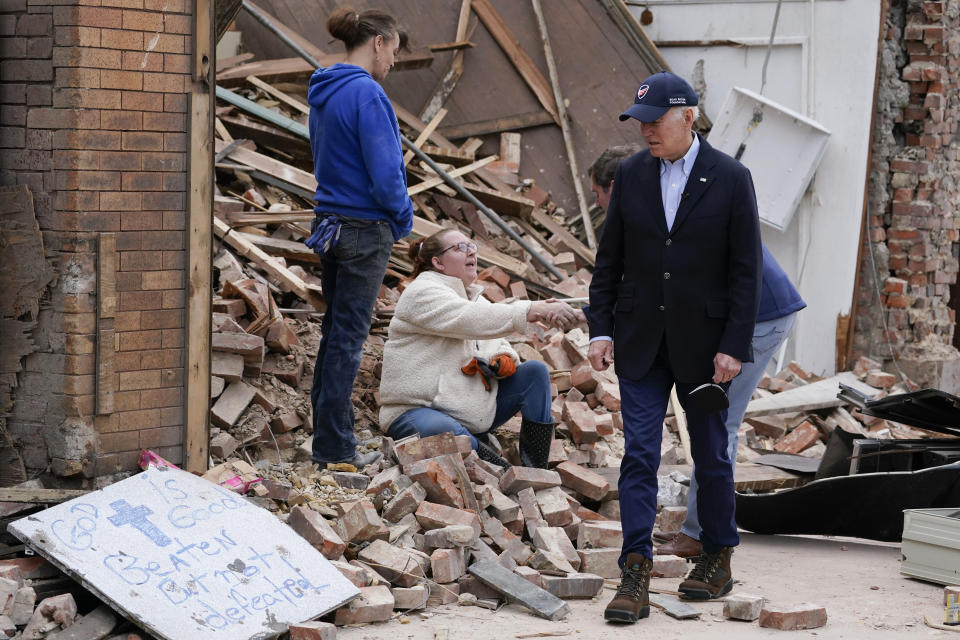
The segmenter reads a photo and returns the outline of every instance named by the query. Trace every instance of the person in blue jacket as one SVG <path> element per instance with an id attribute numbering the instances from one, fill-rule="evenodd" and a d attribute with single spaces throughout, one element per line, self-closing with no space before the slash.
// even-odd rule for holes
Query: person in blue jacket
<path id="1" fill-rule="evenodd" d="M 807 306 L 769 250 L 764 245 L 762 251 L 763 263 L 761 297 L 752 343 L 754 355 L 753 362 L 743 363 L 740 374 L 732 380 L 728 391 L 729 407 L 725 424 L 728 435 L 728 452 L 731 462 L 735 464 L 737 455 L 739 429 L 749 401 L 769 362 L 780 346 L 790 333 L 799 311 Z M 687 558 L 699 556 L 702 550 L 697 504 L 697 486 L 695 476 L 692 470 L 686 518 L 680 532 L 672 536 L 661 534 L 666 543 L 658 546 L 655 553 L 674 555 Z"/>
<path id="2" fill-rule="evenodd" d="M 313 411 L 312 459 L 321 465 L 346 462 L 359 468 L 378 461 L 380 453 L 358 453 L 354 433 L 354 411 L 351 395 L 376 298 L 394 242 L 407 235 L 412 228 L 413 206 L 408 196 L 400 133 L 394 109 L 380 84 L 393 66 L 398 50 L 406 44 L 406 37 L 391 15 L 374 9 L 357 12 L 351 8 L 341 8 L 331 14 L 326 25 L 331 36 L 344 42 L 347 54 L 345 62 L 314 71 L 308 90 L 310 139 L 317 182 L 314 232 L 325 231 L 324 241 L 313 247 L 321 254 L 323 295 L 327 306 L 321 325 L 322 337 L 318 350 L 311 396 Z"/>

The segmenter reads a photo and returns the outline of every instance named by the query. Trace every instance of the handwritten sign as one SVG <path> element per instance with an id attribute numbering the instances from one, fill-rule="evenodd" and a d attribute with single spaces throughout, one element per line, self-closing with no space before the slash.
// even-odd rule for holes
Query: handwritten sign
<path id="1" fill-rule="evenodd" d="M 8 528 L 13 534 L 152 634 L 172 640 L 191 638 L 234 640 L 275 637 L 292 625 L 331 611 L 360 594 L 320 553 L 276 517 L 226 489 L 181 470 L 152 467 L 138 475 L 12 523 Z"/>

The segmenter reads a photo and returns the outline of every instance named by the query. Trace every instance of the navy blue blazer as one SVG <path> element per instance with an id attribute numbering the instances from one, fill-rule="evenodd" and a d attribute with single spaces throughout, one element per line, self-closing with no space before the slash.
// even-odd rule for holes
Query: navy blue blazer
<path id="1" fill-rule="evenodd" d="M 592 336 L 613 336 L 616 374 L 632 381 L 644 378 L 665 338 L 673 373 L 677 381 L 699 384 L 710 381 L 714 373 L 713 357 L 720 352 L 747 362 L 752 361 L 751 342 L 760 299 L 762 256 L 756 199 L 750 171 L 733 158 L 713 148 L 701 137 L 701 146 L 680 201 L 673 228 L 668 232 L 661 197 L 659 160 L 646 149 L 622 161 L 616 171 L 610 203 L 598 250 L 590 291 L 589 329 Z"/>

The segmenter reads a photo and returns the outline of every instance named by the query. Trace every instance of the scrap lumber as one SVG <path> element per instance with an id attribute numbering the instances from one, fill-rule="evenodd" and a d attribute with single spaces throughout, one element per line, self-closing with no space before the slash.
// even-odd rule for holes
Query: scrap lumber
<path id="1" fill-rule="evenodd" d="M 860 381 L 856 375 L 851 372 L 847 371 L 823 380 L 776 394 L 770 397 L 753 400 L 748 404 L 745 414 L 745 418 L 782 413 L 808 411 L 841 406 L 845 402 L 837 397 L 840 382 L 868 394 L 871 398 L 877 390 Z"/>
<path id="2" fill-rule="evenodd" d="M 556 124 L 560 124 L 560 117 L 554 95 L 549 83 L 523 48 L 519 45 L 519 41 L 506 23 L 488 0 L 473 0 L 471 7 L 480 19 L 531 90 Z"/>
<path id="3" fill-rule="evenodd" d="M 424 144 L 420 148 L 438 162 L 458 166 L 462 166 L 470 163 L 476 160 L 476 156 L 474 151 L 466 150 L 456 147 L 443 147 Z"/>
<path id="4" fill-rule="evenodd" d="M 228 212 L 218 216 L 232 227 L 237 227 L 250 225 L 279 224 L 287 222 L 311 222 L 317 215 L 311 210 L 279 213 L 271 214 L 256 214 L 236 212 Z"/>
<path id="5" fill-rule="evenodd" d="M 274 110 L 266 108 L 231 91 L 217 84 L 216 93 L 217 99 L 223 100 L 249 113 L 304 139 L 309 140 L 309 131 L 306 126 L 287 117 Z"/>
<path id="6" fill-rule="evenodd" d="M 317 184 L 314 175 L 260 153 L 239 146 L 231 150 L 226 156 L 242 164 L 259 170 L 266 174 L 310 192 L 312 194 L 316 192 Z M 218 153 L 227 147 L 227 143 L 217 140 L 214 145 Z"/>
<path id="7" fill-rule="evenodd" d="M 456 86 L 463 71 L 463 59 L 464 51 L 459 48 L 452 57 L 450 66 L 446 72 L 438 81 L 424 105 L 419 116 L 422 120 L 429 121 L 438 113 Z M 471 0 L 462 0 L 457 25 L 455 40 L 460 41 L 468 40 L 476 26 L 476 22 L 468 26 L 471 9 Z"/>
<path id="8" fill-rule="evenodd" d="M 216 63 L 216 74 L 226 70 L 251 60 L 255 55 L 251 52 L 248 52 L 234 56 L 218 59 Z"/>
<path id="9" fill-rule="evenodd" d="M 595 263 L 595 253 L 581 242 L 559 223 L 554 220 L 547 212 L 540 208 L 535 208 L 530 215 L 532 219 L 552 233 L 558 236 L 571 250 L 582 258 L 592 267 Z"/>
<path id="10" fill-rule="evenodd" d="M 483 204 L 505 214 L 520 218 L 530 217 L 534 210 L 534 202 L 513 192 L 507 192 L 500 190 L 466 183 L 462 186 L 473 195 Z"/>
<path id="11" fill-rule="evenodd" d="M 419 134 L 413 144 L 417 147 L 422 149 L 429 137 L 448 113 L 447 109 L 441 108 L 436 113 L 424 129 Z M 413 151 L 407 151 L 404 155 L 403 159 L 404 165 L 408 165 L 410 161 L 414 156 Z"/>
<path id="12" fill-rule="evenodd" d="M 293 241 L 241 232 L 236 232 L 243 238 L 269 255 L 295 261 L 316 264 L 321 264 L 320 256 L 306 246 L 303 242 Z"/>
<path id="13" fill-rule="evenodd" d="M 229 87 L 241 84 L 247 76 L 254 75 L 268 82 L 302 82 L 316 70 L 316 66 L 299 57 L 257 61 L 239 65 L 221 72 L 216 76 L 218 84 Z M 399 54 L 392 71 L 414 70 L 431 66 L 435 56 L 427 49 Z M 322 56 L 316 59 L 320 66 L 325 68 L 345 61 L 346 57 L 345 53 L 335 53 Z"/>
<path id="14" fill-rule="evenodd" d="M 310 111 L 310 107 L 284 93 L 268 83 L 264 82 L 254 75 L 246 76 L 247 82 L 256 87 L 291 107 L 304 114 L 309 115 Z"/>
<path id="15" fill-rule="evenodd" d="M 670 392 L 670 402 L 675 418 L 678 433 L 684 453 L 685 458 L 688 463 L 692 461 L 691 447 L 685 412 L 679 401 L 677 389 L 673 385 Z"/>
<path id="16" fill-rule="evenodd" d="M 559 77 L 549 37 L 549 33 L 540 0 L 531 0 L 536 17 L 541 38 L 543 44 L 550 82 L 558 109 L 559 120 L 573 182 L 588 245 L 591 249 L 596 249 L 597 245 L 596 236 L 584 193 L 570 126 L 569 116 L 559 83 Z"/>
<path id="17" fill-rule="evenodd" d="M 446 172 L 451 177 L 459 177 L 465 175 L 485 166 L 498 159 L 497 155 L 491 155 L 468 165 Z M 445 183 L 444 177 L 435 177 L 428 179 L 421 183 L 408 187 L 408 195 L 414 195 L 435 187 Z"/>
<path id="18" fill-rule="evenodd" d="M 213 221 L 215 234 L 235 249 L 238 253 L 259 265 L 272 275 L 280 280 L 289 290 L 321 312 L 325 311 L 325 305 L 320 287 L 306 283 L 286 268 L 277 263 L 275 259 L 253 244 L 246 236 L 233 232 L 229 226 L 217 217 Z"/>

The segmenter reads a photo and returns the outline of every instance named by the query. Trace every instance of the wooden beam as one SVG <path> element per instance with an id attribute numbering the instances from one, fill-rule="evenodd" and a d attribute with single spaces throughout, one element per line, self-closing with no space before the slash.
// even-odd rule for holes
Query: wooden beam
<path id="1" fill-rule="evenodd" d="M 315 218 L 315 214 L 311 209 L 305 211 L 267 214 L 256 214 L 237 212 L 226 212 L 217 216 L 223 220 L 231 227 L 236 227 L 249 225 L 280 224 L 288 222 L 307 222 L 311 221 Z"/>
<path id="2" fill-rule="evenodd" d="M 535 206 L 533 201 L 513 192 L 483 187 L 465 182 L 463 186 L 482 203 L 497 212 L 520 218 L 529 217 L 534 210 Z"/>
<path id="3" fill-rule="evenodd" d="M 209 438 L 210 371 L 212 284 L 211 280 L 213 200 L 213 177 L 215 97 L 212 91 L 215 62 L 214 0 L 194 0 L 193 63 L 189 98 L 190 120 L 188 138 L 191 142 L 188 153 L 189 172 L 187 225 L 189 232 L 186 314 L 186 368 L 184 385 L 185 411 L 184 468 L 189 472 L 202 473 L 207 469 Z"/>
<path id="4" fill-rule="evenodd" d="M 214 218 L 214 231 L 218 237 L 235 249 L 239 255 L 243 256 L 259 265 L 270 274 L 276 277 L 289 290 L 321 312 L 325 311 L 325 305 L 319 287 L 308 284 L 280 264 L 271 256 L 254 244 L 254 238 L 245 234 L 234 232 L 228 225 L 218 218 Z"/>
<path id="5" fill-rule="evenodd" d="M 118 387 L 114 364 L 115 340 L 114 321 L 117 303 L 116 286 L 116 275 L 118 268 L 118 260 L 114 233 L 101 233 L 98 238 L 97 287 L 98 312 L 97 316 L 96 389 L 96 415 L 107 415 L 114 412 L 114 393 Z"/>
<path id="6" fill-rule="evenodd" d="M 439 133 L 448 138 L 458 139 L 488 135 L 551 124 L 555 122 L 553 116 L 544 110 L 536 112 L 448 126 L 440 128 Z"/>
<path id="7" fill-rule="evenodd" d="M 455 178 L 467 174 L 485 166 L 496 160 L 499 156 L 493 155 L 481 159 L 470 164 L 447 172 L 449 176 Z M 434 177 L 412 186 L 408 188 L 408 195 L 414 195 L 445 183 L 444 177 Z"/>
<path id="8" fill-rule="evenodd" d="M 414 141 L 414 145 L 422 150 L 422 146 L 426 143 L 429 137 L 448 113 L 447 109 L 441 107 L 423 130 L 419 134 Z M 408 165 L 415 154 L 411 149 L 404 154 L 403 161 L 404 166 Z"/>
<path id="9" fill-rule="evenodd" d="M 475 44 L 467 40 L 453 42 L 428 45 L 429 50 L 434 53 L 448 51 L 452 50 L 457 51 L 468 48 L 474 48 Z"/>
<path id="10" fill-rule="evenodd" d="M 463 71 L 463 51 L 459 50 L 453 55 L 450 66 L 447 71 L 438 81 L 421 110 L 420 116 L 421 120 L 431 120 L 439 111 L 455 88 Z M 471 8 L 471 0 L 462 0 L 459 14 L 455 39 L 459 41 L 467 39 L 471 36 L 476 26 L 476 21 L 469 25 L 469 20 Z"/>
<path id="11" fill-rule="evenodd" d="M 433 158 L 436 162 L 460 166 L 466 165 L 476 160 L 475 152 L 471 151 L 464 151 L 456 147 L 441 147 L 434 145 L 425 144 L 420 147 L 422 151 Z"/>
<path id="12" fill-rule="evenodd" d="M 532 219 L 552 233 L 556 235 L 575 253 L 588 262 L 591 266 L 595 265 L 595 253 L 581 242 L 567 230 L 564 226 L 557 222 L 548 214 L 540 208 L 535 208 L 531 214 Z"/>
<path id="13" fill-rule="evenodd" d="M 583 223 L 588 246 L 592 249 L 596 249 L 597 245 L 596 236 L 583 189 L 569 117 L 560 87 L 559 77 L 549 37 L 549 33 L 540 0 L 531 0 L 536 17 L 544 49 L 544 53 L 548 68 L 550 82 L 558 109 L 561 128 L 573 182 Z"/>
<path id="14" fill-rule="evenodd" d="M 236 147 L 226 156 L 242 164 L 306 190 L 314 194 L 318 186 L 315 177 L 311 174 L 265 155 L 242 147 Z M 215 140 L 215 148 L 217 152 L 227 147 L 227 143 Z"/>
<path id="15" fill-rule="evenodd" d="M 472 8 L 537 98 L 556 124 L 560 124 L 560 118 L 555 98 L 548 82 L 534 62 L 519 44 L 519 41 L 488 0 L 473 0 Z"/>
<path id="16" fill-rule="evenodd" d="M 249 83 L 265 92 L 296 110 L 304 114 L 309 115 L 310 111 L 310 107 L 284 93 L 253 75 L 249 75 L 246 79 Z"/>
<path id="17" fill-rule="evenodd" d="M 315 68 L 303 58 L 295 57 L 256 61 L 236 66 L 217 74 L 217 83 L 226 86 L 234 86 L 243 82 L 247 76 L 254 75 L 268 82 L 292 81 L 305 78 L 314 72 Z M 414 70 L 430 66 L 435 58 L 427 49 L 398 56 L 392 71 Z M 321 56 L 318 60 L 323 68 L 346 61 L 346 53 L 336 53 Z"/>
<path id="18" fill-rule="evenodd" d="M 687 464 L 692 464 L 692 459 L 690 439 L 685 412 L 685 411 L 680 403 L 676 386 L 672 386 L 670 393 L 670 404 L 673 411 L 679 437 Z"/>
<path id="19" fill-rule="evenodd" d="M 238 232 L 241 237 L 271 256 L 281 257 L 288 260 L 313 264 L 320 264 L 321 260 L 319 255 L 308 247 L 302 242 L 282 239 L 242 232 Z"/>

